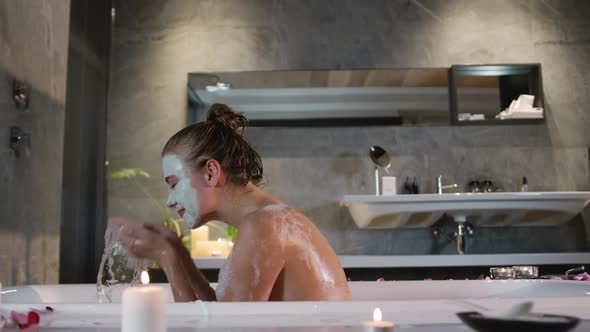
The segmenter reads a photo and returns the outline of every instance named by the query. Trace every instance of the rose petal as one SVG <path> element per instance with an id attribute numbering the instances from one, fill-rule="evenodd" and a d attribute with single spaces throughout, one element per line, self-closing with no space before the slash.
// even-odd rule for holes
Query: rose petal
<path id="1" fill-rule="evenodd" d="M 43 309 L 31 308 L 28 310 L 36 313 L 40 315 L 40 316 L 46 314 L 54 312 L 54 309 L 51 307 L 47 306 Z"/>
<path id="2" fill-rule="evenodd" d="M 15 311 L 11 311 L 11 317 L 13 322 L 21 329 L 26 329 L 33 325 L 35 325 L 39 324 L 40 320 L 40 318 L 39 314 L 34 311 L 29 311 L 26 315 Z"/>
<path id="3" fill-rule="evenodd" d="M 590 280 L 590 275 L 588 273 L 584 272 L 584 273 L 579 274 L 572 277 L 573 280 L 583 281 Z"/>
<path id="4" fill-rule="evenodd" d="M 11 311 L 11 318 L 19 327 L 22 325 L 26 325 L 28 321 L 28 319 L 26 315 L 19 313 L 15 311 Z"/>
<path id="5" fill-rule="evenodd" d="M 39 324 L 40 320 L 40 317 L 38 313 L 31 311 L 29 311 L 27 316 L 28 318 L 28 325 L 30 326 Z"/>

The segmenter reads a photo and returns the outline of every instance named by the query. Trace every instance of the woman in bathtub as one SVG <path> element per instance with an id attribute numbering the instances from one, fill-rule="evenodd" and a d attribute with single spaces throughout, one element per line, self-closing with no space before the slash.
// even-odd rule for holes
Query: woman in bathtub
<path id="1" fill-rule="evenodd" d="M 109 219 L 110 227 L 120 228 L 120 239 L 133 255 L 154 260 L 162 267 L 170 283 L 176 301 L 193 301 L 199 299 L 206 301 L 276 301 L 343 300 L 350 299 L 350 294 L 343 270 L 336 255 L 328 242 L 310 220 L 303 215 L 262 190 L 257 185 L 262 178 L 263 171 L 260 157 L 237 130 L 246 126 L 246 118 L 235 113 L 227 105 L 215 104 L 209 110 L 207 120 L 184 128 L 169 139 L 163 150 L 162 159 L 165 180 L 169 187 L 168 205 L 176 210 L 192 228 L 200 227 L 211 220 L 220 220 L 238 229 L 238 235 L 232 251 L 220 272 L 217 290 L 211 288 L 208 281 L 194 264 L 188 251 L 184 248 L 176 235 L 161 224 L 148 224 L 137 226 L 120 219 Z"/>

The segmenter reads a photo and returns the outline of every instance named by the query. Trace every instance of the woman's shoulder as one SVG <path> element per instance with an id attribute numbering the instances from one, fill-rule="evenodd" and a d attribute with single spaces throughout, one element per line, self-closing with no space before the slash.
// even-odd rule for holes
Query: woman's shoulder
<path id="1" fill-rule="evenodd" d="M 263 206 L 247 215 L 240 228 L 240 232 L 243 229 L 247 231 L 250 230 L 257 232 L 264 232 L 269 231 L 276 232 L 285 226 L 294 222 L 300 219 L 300 215 L 298 212 L 287 205 L 282 203 L 274 203 Z"/>
<path id="2" fill-rule="evenodd" d="M 251 227 L 256 226 L 262 226 L 267 222 L 275 220 L 284 218 L 292 210 L 286 204 L 278 203 L 272 203 L 264 206 L 248 214 L 245 219 L 243 224 L 247 225 Z"/>
<path id="3" fill-rule="evenodd" d="M 257 212 L 273 214 L 286 212 L 288 210 L 292 210 L 290 207 L 283 203 L 273 203 L 264 206 L 256 211 Z"/>

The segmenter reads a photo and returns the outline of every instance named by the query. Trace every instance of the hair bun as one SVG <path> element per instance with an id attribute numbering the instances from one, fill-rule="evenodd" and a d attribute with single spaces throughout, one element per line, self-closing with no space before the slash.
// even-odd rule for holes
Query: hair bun
<path id="1" fill-rule="evenodd" d="M 235 130 L 242 128 L 247 126 L 247 121 L 246 117 L 233 111 L 228 105 L 223 104 L 219 103 L 215 103 L 209 108 L 207 116 L 207 120 L 210 121 L 223 124 L 225 126 Z"/>

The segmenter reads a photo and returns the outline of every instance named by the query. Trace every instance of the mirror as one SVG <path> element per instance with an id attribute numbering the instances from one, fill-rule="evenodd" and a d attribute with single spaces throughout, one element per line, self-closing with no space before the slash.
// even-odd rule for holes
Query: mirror
<path id="1" fill-rule="evenodd" d="M 484 124 L 504 124 L 529 123 L 543 121 L 544 117 L 542 85 L 541 80 L 541 70 L 539 64 L 522 65 L 486 65 L 452 66 L 450 76 L 450 85 L 451 115 L 453 123 L 457 125 Z"/>
<path id="2" fill-rule="evenodd" d="M 214 103 L 222 103 L 230 105 L 233 109 L 244 114 L 250 120 L 250 126 L 327 126 L 394 125 L 407 126 L 450 125 L 448 101 L 448 68 L 424 68 L 422 69 L 366 69 L 344 70 L 299 70 L 197 73 L 189 74 L 188 100 L 190 113 L 189 123 L 204 120 L 209 106 Z"/>

